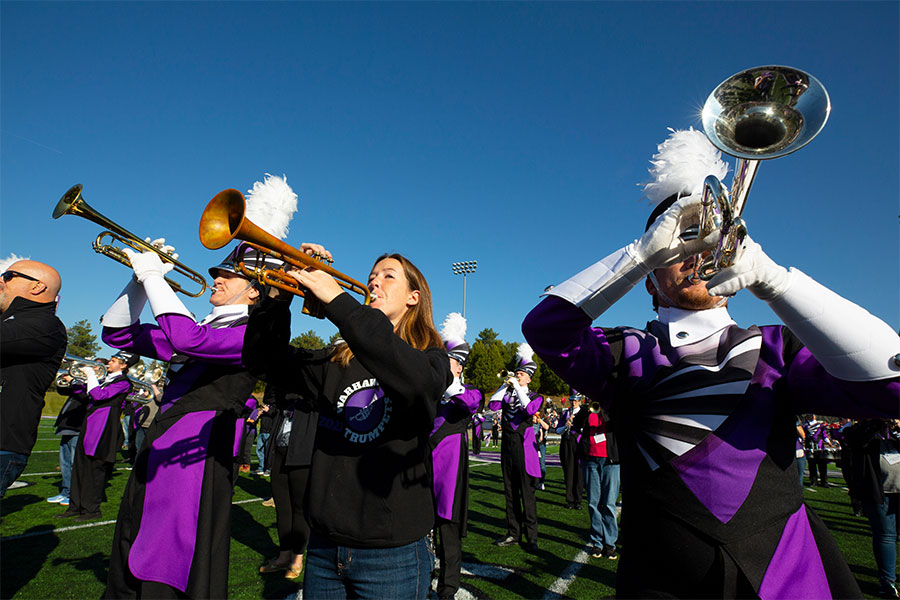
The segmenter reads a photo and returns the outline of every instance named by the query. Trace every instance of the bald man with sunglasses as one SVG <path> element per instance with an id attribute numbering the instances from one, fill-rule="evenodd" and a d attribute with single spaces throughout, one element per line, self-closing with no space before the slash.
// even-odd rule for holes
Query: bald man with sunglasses
<path id="1" fill-rule="evenodd" d="M 48 265 L 36 261 L 21 260 L 14 263 L 0 275 L 0 498 L 24 470 L 35 442 L 45 393 L 52 382 L 65 353 L 67 342 L 66 328 L 56 315 L 57 298 L 62 282 L 57 271 Z"/>

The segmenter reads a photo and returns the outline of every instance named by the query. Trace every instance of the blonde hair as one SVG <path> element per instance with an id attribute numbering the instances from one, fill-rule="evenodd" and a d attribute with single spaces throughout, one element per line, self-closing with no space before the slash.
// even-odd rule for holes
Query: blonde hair
<path id="1" fill-rule="evenodd" d="M 444 347 L 433 321 L 432 298 L 430 289 L 425 278 L 416 266 L 402 255 L 395 253 L 386 253 L 377 258 L 373 266 L 386 259 L 394 259 L 401 263 L 410 291 L 419 291 L 419 301 L 408 308 L 394 329 L 394 333 L 399 336 L 402 340 L 417 350 L 424 350 L 430 347 Z M 336 348 L 331 358 L 331 362 L 337 362 L 346 367 L 353 357 L 353 352 L 345 342 L 341 342 Z"/>

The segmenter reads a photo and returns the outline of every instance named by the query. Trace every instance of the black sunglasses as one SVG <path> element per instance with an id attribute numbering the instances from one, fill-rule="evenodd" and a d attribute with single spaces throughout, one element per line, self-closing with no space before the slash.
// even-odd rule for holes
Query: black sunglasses
<path id="1" fill-rule="evenodd" d="M 4 282 L 8 282 L 7 283 L 16 277 L 20 277 L 28 280 L 37 282 L 40 280 L 34 277 L 12 270 L 8 270 L 1 274 L 0 273 L 0 278 L 2 278 Z"/>

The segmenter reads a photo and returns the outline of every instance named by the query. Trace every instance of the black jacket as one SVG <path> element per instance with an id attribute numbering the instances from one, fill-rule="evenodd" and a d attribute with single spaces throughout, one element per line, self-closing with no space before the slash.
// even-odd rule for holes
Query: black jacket
<path id="1" fill-rule="evenodd" d="M 67 343 L 66 328 L 55 314 L 56 302 L 39 303 L 17 296 L 0 318 L 0 450 L 29 455 L 35 443 L 45 393 L 52 382 L 64 356 Z"/>
<path id="2" fill-rule="evenodd" d="M 289 347 L 290 315 L 286 302 L 266 301 L 250 315 L 242 356 L 252 373 L 301 396 L 319 416 L 309 482 L 308 519 L 312 529 L 333 543 L 358 548 L 390 548 L 409 544 L 429 534 L 435 519 L 430 477 L 426 470 L 427 441 L 435 417 L 438 401 L 452 380 L 447 355 L 442 346 L 420 351 L 412 348 L 393 333 L 392 325 L 382 312 L 361 305 L 344 292 L 325 307 L 326 317 L 338 326 L 341 336 L 355 353 L 347 368 L 331 361 L 332 349 L 312 351 Z"/>
<path id="3" fill-rule="evenodd" d="M 87 411 L 87 404 L 89 400 L 85 393 L 73 393 L 72 388 L 58 388 L 57 391 L 60 395 L 69 396 L 58 414 L 55 424 L 57 435 L 78 435 L 84 422 Z"/>

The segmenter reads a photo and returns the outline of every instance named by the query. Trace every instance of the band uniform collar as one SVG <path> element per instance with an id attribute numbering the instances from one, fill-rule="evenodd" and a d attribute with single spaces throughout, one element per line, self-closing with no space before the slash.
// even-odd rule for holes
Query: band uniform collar
<path id="1" fill-rule="evenodd" d="M 221 306 L 213 307 L 212 311 L 198 324 L 202 325 L 209 324 L 214 322 L 218 325 L 228 323 L 248 315 L 249 311 L 249 305 L 243 304 L 232 304 Z"/>
<path id="2" fill-rule="evenodd" d="M 677 308 L 660 307 L 658 311 L 658 321 L 668 328 L 670 346 L 677 347 L 688 345 L 703 340 L 729 326 L 736 324 L 730 316 L 726 307 L 721 307 L 704 310 L 688 310 Z"/>

